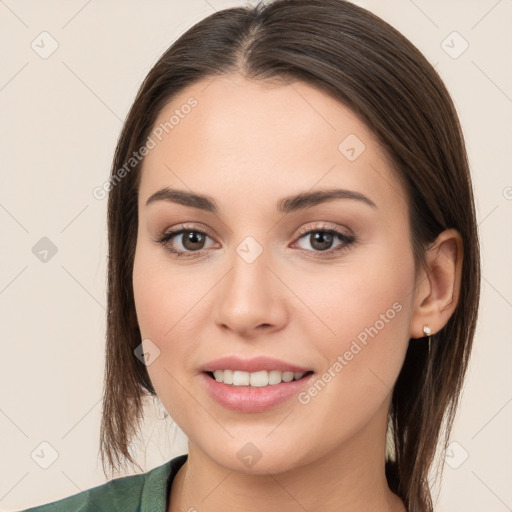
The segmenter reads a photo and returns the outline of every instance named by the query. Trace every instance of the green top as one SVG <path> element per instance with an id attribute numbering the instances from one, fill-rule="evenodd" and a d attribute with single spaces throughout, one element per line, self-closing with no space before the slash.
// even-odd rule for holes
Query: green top
<path id="1" fill-rule="evenodd" d="M 188 453 L 177 457 L 145 473 L 122 477 L 110 481 L 95 487 L 56 501 L 19 512 L 152 512 L 167 512 L 171 486 L 175 475 L 188 458 Z"/>

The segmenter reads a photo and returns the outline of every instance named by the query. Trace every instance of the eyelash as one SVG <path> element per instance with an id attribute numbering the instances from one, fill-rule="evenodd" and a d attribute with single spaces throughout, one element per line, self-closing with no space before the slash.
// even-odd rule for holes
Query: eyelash
<path id="1" fill-rule="evenodd" d="M 299 234 L 298 240 L 309 234 L 318 232 L 331 234 L 335 236 L 344 243 L 340 247 L 323 251 L 319 251 L 300 249 L 303 253 L 317 253 L 323 257 L 328 257 L 346 250 L 356 241 L 355 237 L 347 234 L 334 228 L 325 226 L 320 226 L 315 228 L 302 231 Z M 171 239 L 186 232 L 198 233 L 211 238 L 205 231 L 191 227 L 179 226 L 179 228 L 171 231 L 162 233 L 161 235 L 154 239 L 154 242 L 163 245 L 166 250 L 177 257 L 196 258 L 200 256 L 202 252 L 209 249 L 194 251 L 181 251 L 167 245 L 167 242 Z"/>

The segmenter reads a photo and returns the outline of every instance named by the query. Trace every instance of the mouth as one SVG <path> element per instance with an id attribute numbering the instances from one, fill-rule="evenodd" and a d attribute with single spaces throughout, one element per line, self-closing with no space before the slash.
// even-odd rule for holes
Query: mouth
<path id="1" fill-rule="evenodd" d="M 269 411 L 275 407 L 290 401 L 312 383 L 315 373 L 310 366 L 261 354 L 250 357 L 243 357 L 239 354 L 231 354 L 209 361 L 199 368 L 200 381 L 208 395 L 223 407 L 239 413 L 255 413 Z"/>

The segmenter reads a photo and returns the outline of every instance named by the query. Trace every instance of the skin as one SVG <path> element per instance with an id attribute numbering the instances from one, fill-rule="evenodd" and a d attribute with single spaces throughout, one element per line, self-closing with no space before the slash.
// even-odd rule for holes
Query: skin
<path id="1" fill-rule="evenodd" d="M 185 89 L 163 108 L 155 125 L 164 122 L 192 96 L 199 102 L 145 157 L 139 192 L 139 225 L 133 275 L 136 310 L 143 339 L 149 339 L 161 352 L 147 370 L 164 407 L 189 438 L 189 459 L 177 474 L 171 490 L 169 512 L 186 511 L 192 507 L 201 512 L 232 510 L 257 511 L 405 511 L 403 503 L 388 487 L 384 471 L 385 437 L 392 389 L 400 371 L 410 338 L 422 338 L 424 325 L 429 325 L 434 333 L 442 328 L 456 307 L 462 255 L 460 236 L 453 230 L 444 231 L 427 255 L 428 269 L 416 269 L 412 251 L 406 193 L 374 135 L 349 109 L 318 89 L 304 83 L 281 84 L 250 81 L 237 74 L 201 81 Z M 361 334 L 396 304 L 401 308 L 366 344 L 307 405 L 295 398 L 263 412 L 241 414 L 218 405 L 200 383 L 198 366 L 230 353 L 246 357 L 268 355 L 309 368 L 321 377 Z M 374 202 L 375 208 L 355 199 L 338 199 L 284 215 L 277 212 L 276 205 L 281 198 L 301 192 L 338 187 L 359 192 Z M 217 214 L 163 200 L 146 205 L 147 198 L 164 186 L 209 195 L 220 206 Z M 208 233 L 205 243 L 188 244 L 184 236 L 176 235 L 167 245 L 192 253 L 193 258 L 177 257 L 153 239 L 182 223 Z M 335 236 L 328 249 L 344 248 L 326 257 L 310 234 L 300 235 L 299 228 L 320 231 L 327 226 L 355 235 L 355 242 L 347 246 Z M 337 148 L 349 134 L 356 134 L 366 149 L 352 162 Z M 263 251 L 251 264 L 237 254 L 236 249 L 248 235 L 255 239 Z M 261 459 L 249 469 L 236 455 L 250 441 L 261 452 Z"/>

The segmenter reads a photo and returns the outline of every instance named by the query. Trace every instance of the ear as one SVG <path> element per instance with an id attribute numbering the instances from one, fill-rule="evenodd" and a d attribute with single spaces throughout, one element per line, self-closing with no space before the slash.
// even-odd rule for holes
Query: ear
<path id="1" fill-rule="evenodd" d="M 458 231 L 454 229 L 449 229 L 442 232 L 431 247 L 427 250 L 426 261 L 426 267 L 418 273 L 414 305 L 414 312 L 411 319 L 411 325 L 410 338 L 420 338 L 425 336 L 423 330 L 424 326 L 429 326 L 433 335 L 444 327 L 454 311 L 458 302 L 460 291 L 463 255 L 463 248 L 462 239 Z"/>

